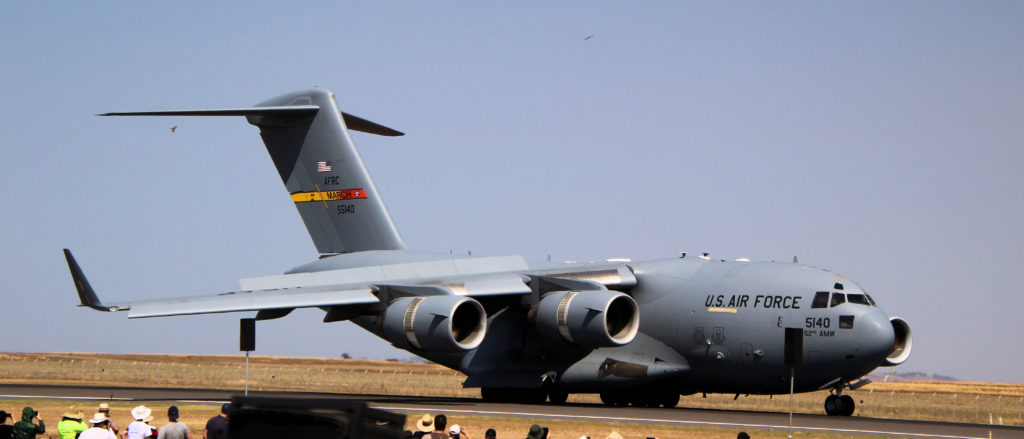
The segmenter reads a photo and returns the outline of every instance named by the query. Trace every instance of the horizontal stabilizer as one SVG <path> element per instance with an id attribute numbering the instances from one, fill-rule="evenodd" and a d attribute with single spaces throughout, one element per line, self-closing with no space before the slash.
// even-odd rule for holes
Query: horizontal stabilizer
<path id="1" fill-rule="evenodd" d="M 308 115 L 316 113 L 320 107 L 316 105 L 290 105 L 286 106 L 251 107 L 245 108 L 223 109 L 179 110 L 159 111 L 129 112 L 112 112 L 97 114 L 97 116 L 279 116 L 297 116 Z M 404 133 L 348 113 L 340 112 L 348 129 L 356 131 L 384 136 L 403 136 Z"/>
<path id="2" fill-rule="evenodd" d="M 133 112 L 112 112 L 99 114 L 96 116 L 266 116 L 270 115 L 279 116 L 312 114 L 319 110 L 319 107 L 315 105 L 294 105 L 292 106 L 277 106 L 222 109 L 180 110 Z"/>
<path id="3" fill-rule="evenodd" d="M 404 133 L 353 115 L 343 112 L 341 112 L 345 123 L 348 129 L 376 135 L 395 137 L 396 136 L 404 136 Z"/>

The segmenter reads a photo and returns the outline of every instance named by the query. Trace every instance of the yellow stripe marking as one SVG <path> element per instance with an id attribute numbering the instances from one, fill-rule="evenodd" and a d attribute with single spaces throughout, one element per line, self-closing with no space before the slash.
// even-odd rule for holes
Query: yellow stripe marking
<path id="1" fill-rule="evenodd" d="M 737 313 L 737 309 L 733 308 L 708 307 L 708 312 L 714 312 L 733 313 L 733 314 Z"/>
<path id="2" fill-rule="evenodd" d="M 299 192 L 291 194 L 293 201 L 297 203 L 302 202 L 312 202 L 323 201 L 326 206 L 326 201 L 361 199 L 367 198 L 365 191 L 361 189 L 350 189 L 334 191 L 320 191 L 317 186 L 318 190 L 313 192 Z"/>

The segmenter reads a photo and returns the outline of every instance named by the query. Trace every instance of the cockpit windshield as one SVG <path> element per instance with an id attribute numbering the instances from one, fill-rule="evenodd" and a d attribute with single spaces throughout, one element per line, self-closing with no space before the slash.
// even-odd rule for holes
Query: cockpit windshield
<path id="1" fill-rule="evenodd" d="M 869 300 L 866 295 L 862 294 L 847 294 L 847 299 L 849 303 L 859 304 L 864 305 L 871 306 L 870 300 Z"/>
<path id="2" fill-rule="evenodd" d="M 842 293 L 832 293 L 831 298 L 830 306 L 835 307 L 842 304 L 846 302 L 846 295 Z"/>
<path id="3" fill-rule="evenodd" d="M 811 308 L 825 308 L 828 306 L 829 292 L 817 292 L 814 297 L 812 303 Z"/>
<path id="4" fill-rule="evenodd" d="M 847 303 L 869 306 L 877 306 L 872 298 L 866 294 L 851 293 L 847 294 L 838 292 L 816 292 L 811 304 L 811 308 L 822 308 L 835 307 Z"/>

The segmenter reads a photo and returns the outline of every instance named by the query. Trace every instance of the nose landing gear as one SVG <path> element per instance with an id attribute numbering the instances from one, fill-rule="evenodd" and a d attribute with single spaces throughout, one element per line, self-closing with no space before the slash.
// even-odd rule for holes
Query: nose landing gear
<path id="1" fill-rule="evenodd" d="M 855 401 L 851 396 L 842 394 L 844 389 L 856 390 L 871 383 L 871 380 L 863 378 L 851 383 L 842 381 L 839 377 L 827 386 L 823 386 L 820 390 L 828 387 L 832 387 L 831 393 L 826 399 L 824 405 L 827 416 L 851 416 L 855 409 Z"/>
<path id="2" fill-rule="evenodd" d="M 855 401 L 848 395 L 831 394 L 826 398 L 824 406 L 827 416 L 851 416 L 855 409 Z"/>

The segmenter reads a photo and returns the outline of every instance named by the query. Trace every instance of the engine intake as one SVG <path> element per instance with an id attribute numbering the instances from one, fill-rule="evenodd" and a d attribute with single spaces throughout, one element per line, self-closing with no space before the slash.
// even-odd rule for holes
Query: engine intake
<path id="1" fill-rule="evenodd" d="M 397 347 L 404 349 L 417 349 L 436 352 L 455 352 L 471 350 L 479 346 L 486 332 L 487 316 L 481 304 L 475 300 L 462 296 L 416 296 L 396 299 L 386 308 L 383 318 L 383 331 L 385 338 Z"/>
<path id="2" fill-rule="evenodd" d="M 910 326 L 906 321 L 899 317 L 891 317 L 890 319 L 894 332 L 894 344 L 892 352 L 887 356 L 885 361 L 881 366 L 895 366 L 901 364 L 907 360 L 911 352 L 912 344 L 912 334 Z"/>
<path id="3" fill-rule="evenodd" d="M 608 290 L 594 290 L 590 291 L 560 291 L 549 293 L 541 299 L 536 312 L 536 325 L 538 330 L 549 339 L 591 348 L 620 346 L 630 343 L 637 334 L 639 326 L 639 314 L 638 305 L 632 297 L 620 292 Z"/>

